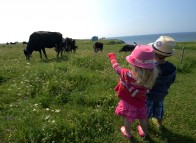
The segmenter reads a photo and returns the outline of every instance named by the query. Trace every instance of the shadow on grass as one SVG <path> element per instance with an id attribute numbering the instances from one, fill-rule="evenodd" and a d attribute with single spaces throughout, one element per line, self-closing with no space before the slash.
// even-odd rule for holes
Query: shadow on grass
<path id="1" fill-rule="evenodd" d="M 0 76 L 0 85 L 4 83 L 9 79 L 3 76 Z"/>
<path id="2" fill-rule="evenodd" d="M 154 140 L 156 139 L 153 139 L 153 135 L 157 137 L 160 140 L 166 143 L 194 143 L 196 142 L 196 138 L 195 140 L 193 137 L 186 136 L 184 135 L 180 135 L 176 133 L 175 133 L 163 126 L 158 132 L 158 130 L 151 127 L 149 127 L 149 132 L 150 132 L 149 136 L 147 136 L 146 140 L 150 142 L 150 143 L 154 143 L 158 142 Z"/>
<path id="3" fill-rule="evenodd" d="M 133 137 L 128 141 L 131 143 L 139 143 L 139 141 L 134 137 Z"/>
<path id="4" fill-rule="evenodd" d="M 172 132 L 163 126 L 161 130 L 163 134 L 162 137 L 168 139 L 168 142 L 170 143 L 171 141 L 171 143 L 175 142 L 182 143 L 195 143 L 196 141 L 196 139 L 193 138 L 188 136 L 180 135 L 177 134 Z"/>

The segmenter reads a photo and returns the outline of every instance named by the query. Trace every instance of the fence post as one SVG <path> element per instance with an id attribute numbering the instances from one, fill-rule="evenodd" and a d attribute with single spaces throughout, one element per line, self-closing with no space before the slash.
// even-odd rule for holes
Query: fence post
<path id="1" fill-rule="evenodd" d="M 184 48 L 183 46 L 181 57 L 181 64 L 182 64 L 184 53 Z"/>

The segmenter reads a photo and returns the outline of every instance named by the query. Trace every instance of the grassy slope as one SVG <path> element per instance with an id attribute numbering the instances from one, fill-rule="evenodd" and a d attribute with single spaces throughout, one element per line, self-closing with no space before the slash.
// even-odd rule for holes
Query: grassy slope
<path id="1" fill-rule="evenodd" d="M 79 48 L 75 54 L 66 52 L 62 58 L 57 58 L 54 49 L 47 49 L 48 59 L 39 60 L 39 52 L 33 52 L 33 57 L 31 61 L 26 61 L 23 54 L 24 45 L 20 44 L 14 45 L 1 45 L 0 48 L 0 104 L 0 142 L 68 142 L 82 143 L 83 142 L 128 142 L 121 134 L 119 129 L 123 122 L 122 118 L 115 116 L 114 111 L 118 100 L 113 89 L 117 82 L 118 78 L 113 70 L 107 57 L 107 52 L 115 52 L 121 66 L 128 66 L 124 59 L 129 53 L 120 53 L 116 52 L 123 46 L 120 44 L 110 45 L 111 41 L 104 41 L 104 50 L 102 54 L 94 54 L 92 48 L 92 42 L 87 40 L 77 40 L 77 44 Z M 195 79 L 196 71 L 195 67 L 196 51 L 196 42 L 191 42 L 187 43 L 178 43 L 175 56 L 168 59 L 176 65 L 178 70 L 176 83 L 172 85 L 169 95 L 166 97 L 165 104 L 166 114 L 164 122 L 165 127 L 162 133 L 155 128 L 150 122 L 150 140 L 142 141 L 136 130 L 137 122 L 132 126 L 134 138 L 131 142 L 161 142 L 159 143 L 176 142 L 190 143 L 196 141 L 196 131 L 195 133 L 196 120 L 194 112 L 195 106 Z M 183 63 L 180 65 L 181 49 L 185 45 L 185 53 Z"/>

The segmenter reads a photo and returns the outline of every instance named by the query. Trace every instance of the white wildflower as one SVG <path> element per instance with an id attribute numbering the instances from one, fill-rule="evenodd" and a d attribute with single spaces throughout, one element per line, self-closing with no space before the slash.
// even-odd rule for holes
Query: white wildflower
<path id="1" fill-rule="evenodd" d="M 62 110 L 59 109 L 56 109 L 55 112 L 58 113 Z"/>
<path id="2" fill-rule="evenodd" d="M 45 120 L 49 119 L 50 115 L 49 115 L 45 117 Z"/>

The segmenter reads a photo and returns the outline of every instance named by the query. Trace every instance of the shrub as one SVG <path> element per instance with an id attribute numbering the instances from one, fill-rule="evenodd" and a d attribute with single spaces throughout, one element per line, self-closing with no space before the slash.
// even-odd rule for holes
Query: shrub
<path id="1" fill-rule="evenodd" d="M 193 70 L 191 69 L 194 68 L 196 64 L 196 60 L 194 59 L 186 59 L 181 63 L 176 65 L 177 71 L 177 72 L 182 73 L 189 73 Z"/>
<path id="2" fill-rule="evenodd" d="M 112 40 L 107 42 L 108 45 L 121 44 L 125 44 L 125 42 L 121 40 Z"/>

